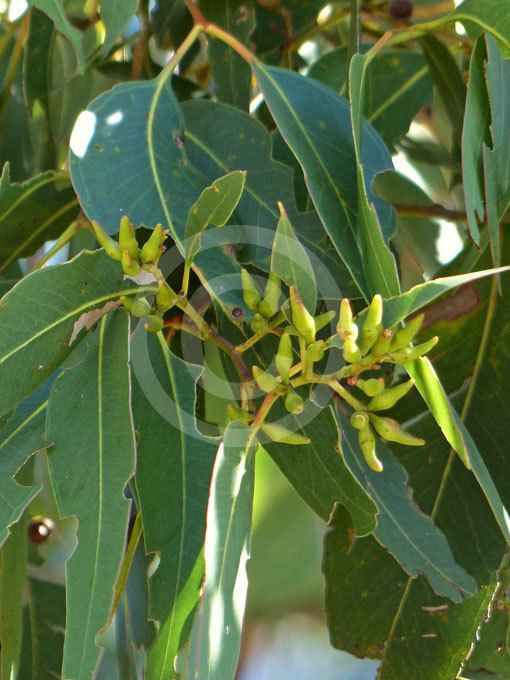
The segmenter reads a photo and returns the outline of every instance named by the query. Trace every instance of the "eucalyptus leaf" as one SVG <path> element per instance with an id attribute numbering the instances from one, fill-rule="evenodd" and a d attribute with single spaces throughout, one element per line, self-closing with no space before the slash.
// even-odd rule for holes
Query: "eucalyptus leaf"
<path id="1" fill-rule="evenodd" d="M 78 546 L 66 564 L 66 631 L 63 656 L 62 676 L 84 680 L 92 675 L 99 662 L 101 652 L 95 637 L 108 622 L 114 589 L 125 545 L 130 502 L 124 495 L 125 487 L 134 472 L 134 432 L 131 413 L 128 337 L 128 316 L 123 310 L 102 317 L 94 342 L 83 360 L 75 366 L 67 370 L 57 379 L 50 398 L 47 417 L 48 436 L 54 445 L 48 457 L 50 476 L 59 512 L 62 517 L 74 515 L 78 521 Z"/>

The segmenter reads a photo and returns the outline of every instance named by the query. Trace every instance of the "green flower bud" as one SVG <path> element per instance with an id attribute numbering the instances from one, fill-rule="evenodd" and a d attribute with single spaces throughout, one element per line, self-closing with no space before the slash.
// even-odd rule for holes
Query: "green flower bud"
<path id="1" fill-rule="evenodd" d="M 425 444 L 424 440 L 416 437 L 405 431 L 398 422 L 390 418 L 378 416 L 370 413 L 370 420 L 373 426 L 380 436 L 386 440 L 412 446 L 421 446 Z"/>
<path id="2" fill-rule="evenodd" d="M 290 300 L 293 324 L 296 329 L 305 340 L 306 344 L 309 345 L 314 342 L 316 329 L 315 326 L 315 319 L 308 311 L 304 305 L 295 287 L 289 287 L 290 296 Z"/>
<path id="3" fill-rule="evenodd" d="M 141 318 L 149 315 L 152 310 L 151 306 L 145 298 L 133 298 L 129 296 L 121 296 L 120 300 L 123 305 L 133 316 Z"/>
<path id="4" fill-rule="evenodd" d="M 249 309 L 255 312 L 258 310 L 261 300 L 260 295 L 253 279 L 246 269 L 242 269 L 241 271 L 243 295 L 243 300 Z"/>
<path id="5" fill-rule="evenodd" d="M 122 259 L 122 250 L 119 244 L 105 232 L 98 222 L 93 220 L 91 224 L 98 243 L 102 246 L 109 257 L 120 262 Z"/>
<path id="6" fill-rule="evenodd" d="M 161 224 L 157 224 L 148 240 L 143 246 L 140 253 L 140 259 L 143 264 L 152 263 L 156 263 L 162 252 L 162 245 L 167 237 L 165 232 Z"/>
<path id="7" fill-rule="evenodd" d="M 253 415 L 241 408 L 234 404 L 230 403 L 227 406 L 227 415 L 231 421 L 238 420 L 244 423 L 249 424 L 253 419 Z"/>
<path id="8" fill-rule="evenodd" d="M 127 250 L 122 250 L 121 260 L 123 272 L 129 276 L 136 276 L 141 270 L 140 264 L 132 258 Z"/>
<path id="9" fill-rule="evenodd" d="M 278 349 L 275 359 L 276 368 L 283 381 L 287 382 L 294 359 L 291 339 L 288 333 L 284 332 L 280 338 Z"/>
<path id="10" fill-rule="evenodd" d="M 307 363 L 309 362 L 313 363 L 319 361 L 323 358 L 325 351 L 325 342 L 322 340 L 317 340 L 309 345 L 307 349 Z"/>
<path id="11" fill-rule="evenodd" d="M 158 292 L 156 296 L 156 303 L 157 307 L 160 312 L 164 312 L 174 306 L 178 297 L 177 295 L 166 282 L 165 283 L 161 283 Z"/>
<path id="12" fill-rule="evenodd" d="M 439 339 L 436 335 L 428 341 L 413 347 L 408 347 L 395 351 L 392 350 L 390 354 L 387 355 L 389 360 L 396 364 L 405 364 L 413 361 L 427 354 L 437 343 Z"/>
<path id="13" fill-rule="evenodd" d="M 122 250 L 128 250 L 129 253 L 134 260 L 138 260 L 140 254 L 140 250 L 138 244 L 135 234 L 135 228 L 130 222 L 128 217 L 124 215 L 120 220 L 119 233 L 119 245 Z"/>
<path id="14" fill-rule="evenodd" d="M 271 439 L 277 442 L 296 445 L 306 445 L 310 443 L 310 439 L 307 437 L 301 434 L 290 430 L 278 423 L 265 423 L 261 425 L 261 430 Z"/>
<path id="15" fill-rule="evenodd" d="M 338 334 L 341 339 L 345 340 L 350 337 L 354 340 L 356 340 L 358 336 L 358 326 L 354 323 L 352 311 L 349 300 L 343 297 L 340 304 L 340 308 L 339 321 L 336 329 Z"/>
<path id="16" fill-rule="evenodd" d="M 289 391 L 285 398 L 285 406 L 288 411 L 293 414 L 297 415 L 303 412 L 304 408 L 304 401 L 298 393 L 294 391 Z"/>
<path id="17" fill-rule="evenodd" d="M 337 313 L 333 310 L 329 311 L 315 317 L 315 328 L 317 332 L 328 326 L 335 317 Z"/>
<path id="18" fill-rule="evenodd" d="M 267 319 L 269 319 L 276 314 L 279 308 L 279 303 L 281 287 L 280 280 L 276 274 L 272 272 L 269 272 L 268 279 L 265 288 L 264 297 L 260 303 L 258 311 Z"/>
<path id="19" fill-rule="evenodd" d="M 351 363 L 356 363 L 362 360 L 362 356 L 361 351 L 356 342 L 352 337 L 347 337 L 344 342 L 343 349 L 343 356 L 346 362 Z"/>
<path id="20" fill-rule="evenodd" d="M 383 463 L 377 458 L 375 437 L 371 428 L 368 424 L 367 426 L 359 430 L 358 439 L 361 450 L 366 461 L 370 468 L 376 472 L 382 472 L 383 468 Z"/>
<path id="21" fill-rule="evenodd" d="M 405 396 L 414 385 L 413 379 L 393 387 L 386 389 L 372 398 L 368 405 L 368 410 L 375 411 L 385 410 L 393 407 L 401 398 Z"/>
<path id="22" fill-rule="evenodd" d="M 424 318 L 424 314 L 420 314 L 412 319 L 406 326 L 397 330 L 391 342 L 390 349 L 391 352 L 407 347 L 408 347 L 421 328 Z"/>
<path id="23" fill-rule="evenodd" d="M 164 323 L 162 313 L 157 312 L 152 314 L 147 317 L 147 323 L 144 325 L 148 332 L 156 333 L 163 329 Z"/>
<path id="24" fill-rule="evenodd" d="M 381 393 L 385 388 L 385 383 L 383 378 L 374 378 L 365 380 L 363 379 L 357 379 L 356 386 L 362 390 L 367 396 L 372 397 L 376 395 Z"/>
<path id="25" fill-rule="evenodd" d="M 258 386 L 261 390 L 268 393 L 276 390 L 280 385 L 280 384 L 275 377 L 263 370 L 257 366 L 253 366 L 252 371 L 253 375 Z"/>
<path id="26" fill-rule="evenodd" d="M 369 425 L 369 418 L 367 412 L 357 411 L 351 415 L 350 421 L 354 428 L 361 430 Z"/>
<path id="27" fill-rule="evenodd" d="M 393 336 L 393 331 L 390 329 L 383 329 L 380 333 L 378 338 L 373 346 L 371 350 L 372 355 L 376 356 L 380 356 L 384 355 L 389 351 L 391 340 Z"/>
<path id="28" fill-rule="evenodd" d="M 382 329 L 382 319 L 383 303 L 382 298 L 379 294 L 375 294 L 368 308 L 367 314 L 361 330 L 361 340 L 360 347 L 363 355 L 367 354 L 377 340 Z"/>
<path id="29" fill-rule="evenodd" d="M 255 313 L 253 318 L 251 322 L 251 329 L 255 334 L 259 334 L 265 331 L 268 327 L 268 323 L 266 319 L 259 313 Z"/>

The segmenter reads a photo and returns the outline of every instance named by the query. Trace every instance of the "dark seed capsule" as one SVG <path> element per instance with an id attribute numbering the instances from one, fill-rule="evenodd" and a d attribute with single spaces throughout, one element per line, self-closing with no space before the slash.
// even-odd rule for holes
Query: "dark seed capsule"
<path id="1" fill-rule="evenodd" d="M 29 522 L 27 529 L 28 539 L 32 544 L 41 544 L 47 541 L 51 536 L 54 530 L 54 523 L 50 518 L 36 517 Z"/>
<path id="2" fill-rule="evenodd" d="M 389 12 L 392 17 L 396 19 L 408 19 L 412 16 L 413 12 L 413 5 L 411 0 L 392 0 L 389 5 Z"/>
<path id="3" fill-rule="evenodd" d="M 231 311 L 232 317 L 237 319 L 242 317 L 243 316 L 243 312 L 242 308 L 238 307 L 234 307 Z"/>

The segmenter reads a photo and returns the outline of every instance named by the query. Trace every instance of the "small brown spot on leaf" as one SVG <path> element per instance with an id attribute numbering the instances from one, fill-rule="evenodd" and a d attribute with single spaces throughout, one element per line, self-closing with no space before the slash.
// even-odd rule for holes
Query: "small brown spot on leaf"
<path id="1" fill-rule="evenodd" d="M 451 321 L 459 317 L 466 315 L 478 306 L 480 302 L 480 296 L 474 283 L 471 282 L 461 287 L 457 292 L 445 299 L 429 307 L 425 312 L 423 327 L 430 325 L 438 321 Z"/>

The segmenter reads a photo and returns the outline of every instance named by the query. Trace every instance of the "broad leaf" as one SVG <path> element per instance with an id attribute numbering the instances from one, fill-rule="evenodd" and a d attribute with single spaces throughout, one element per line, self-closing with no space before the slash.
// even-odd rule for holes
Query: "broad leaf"
<path id="1" fill-rule="evenodd" d="M 28 0 L 28 4 L 39 9 L 47 15 L 53 22 L 57 31 L 66 37 L 72 45 L 75 52 L 78 65 L 80 72 L 85 71 L 85 57 L 82 40 L 82 33 L 70 23 L 66 15 L 64 5 L 64 0 Z"/>
<path id="2" fill-rule="evenodd" d="M 422 56 L 416 52 L 407 52 L 400 50 L 387 50 L 368 67 L 366 89 L 365 117 L 377 131 L 388 145 L 393 145 L 407 132 L 415 115 L 432 100 L 432 84 L 428 68 Z M 326 53 L 312 65 L 308 75 L 330 87 L 342 95 L 347 80 L 348 62 L 347 56 L 348 50 L 347 45 Z"/>
<path id="3" fill-rule="evenodd" d="M 192 206 L 188 215 L 184 236 L 186 240 L 184 245 L 187 260 L 193 258 L 200 249 L 200 236 L 207 226 L 223 227 L 231 217 L 241 197 L 244 188 L 246 173 L 241 171 L 234 171 L 217 179 L 208 187 L 204 189 L 197 200 Z"/>
<path id="4" fill-rule="evenodd" d="M 137 470 L 135 480 L 138 504 L 142 519 L 146 554 L 158 557 L 158 567 L 149 579 L 149 618 L 159 623 L 159 632 L 147 655 L 146 678 L 169 677 L 173 670 L 175 656 L 184 639 L 187 623 L 197 603 L 203 571 L 202 551 L 205 531 L 205 520 L 209 486 L 214 455 L 217 445 L 200 434 L 195 423 L 195 390 L 201 369 L 180 359 L 171 353 L 163 337 L 148 334 L 140 323 L 135 334 L 132 349 L 132 364 L 136 380 L 134 394 L 134 419 L 139 438 Z"/>
<path id="5" fill-rule="evenodd" d="M 282 205 L 280 218 L 278 222 L 272 249 L 270 271 L 274 273 L 289 286 L 295 286 L 309 312 L 314 314 L 317 301 L 317 293 L 314 272 L 305 249 L 297 238 L 292 226 Z"/>
<path id="6" fill-rule="evenodd" d="M 67 173 L 50 171 L 32 178 L 22 183 L 11 183 L 8 163 L 5 164 L 0 181 L 0 275 L 18 259 L 33 253 L 48 240 L 58 237 L 79 213 L 78 201 L 70 184 Z"/>
<path id="7" fill-rule="evenodd" d="M 303 167 L 309 192 L 326 230 L 339 255 L 351 273 L 359 289 L 368 297 L 369 289 L 364 270 L 362 251 L 362 230 L 357 223 L 362 220 L 358 208 L 358 176 L 356 156 L 353 144 L 348 102 L 328 88 L 295 73 L 256 63 L 253 68 L 262 92 L 280 131 Z M 386 240 L 394 232 L 395 220 L 393 209 L 370 192 L 372 178 L 381 171 L 392 167 L 391 160 L 382 140 L 369 125 L 365 124 L 366 138 L 362 157 L 368 194 L 376 207 Z"/>
<path id="8" fill-rule="evenodd" d="M 25 611 L 21 665 L 19 675 L 19 680 L 48 680 L 53 677 L 59 677 L 61 672 L 64 637 L 65 615 L 66 608 L 64 587 L 32 578 L 29 583 L 29 599 Z"/>
<path id="9" fill-rule="evenodd" d="M 310 411 L 314 406 L 310 403 L 301 416 L 294 417 L 287 414 L 284 424 L 291 429 L 302 432 L 311 439 L 311 443 L 306 446 L 267 442 L 264 447 L 303 499 L 323 520 L 327 522 L 336 504 L 344 506 L 350 514 L 355 534 L 359 537 L 368 535 L 374 531 L 377 525 L 377 507 L 347 466 L 339 449 L 339 435 L 331 409 L 327 407 L 319 412 L 312 419 Z"/>
<path id="10" fill-rule="evenodd" d="M 93 318 L 86 316 L 88 312 L 112 302 L 123 294 L 135 294 L 138 289 L 130 282 L 125 281 L 119 263 L 113 261 L 101 250 L 92 252 L 85 251 L 67 263 L 37 271 L 24 278 L 5 295 L 0 306 L 0 415 L 13 407 L 45 381 L 58 367 L 73 349 L 76 337 L 81 335 L 82 330 L 93 323 Z M 141 289 L 154 290 L 150 286 Z"/>
<path id="11" fill-rule="evenodd" d="M 113 600 L 113 592 L 125 545 L 130 503 L 124 495 L 126 485 L 134 471 L 134 436 L 130 400 L 130 377 L 128 343 L 128 315 L 122 310 L 102 318 L 88 353 L 80 363 L 64 372 L 55 382 L 48 408 L 48 436 L 54 445 L 48 456 L 50 476 L 59 512 L 62 517 L 74 516 L 78 519 L 77 547 L 66 565 L 66 600 L 67 610 L 62 677 L 89 680 L 100 659 L 100 649 L 96 643 L 96 635 L 107 624 Z"/>
<path id="12" fill-rule="evenodd" d="M 215 94 L 220 100 L 238 107 L 243 110 L 248 111 L 250 102 L 251 86 L 251 71 L 249 65 L 230 46 L 215 38 L 210 38 L 208 53 L 211 64 L 213 79 L 213 89 Z M 254 0 L 226 0 L 222 3 L 215 0 L 200 0 L 199 6 L 206 19 L 218 25 L 242 43 L 248 45 L 250 36 L 255 26 L 254 15 Z"/>
<path id="13" fill-rule="evenodd" d="M 378 509 L 378 521 L 374 536 L 395 558 L 413 579 L 420 574 L 425 576 L 436 593 L 457 602 L 476 593 L 476 582 L 455 561 L 444 535 L 434 524 L 432 520 L 421 512 L 414 503 L 407 485 L 408 477 L 404 469 L 380 439 L 377 444 L 377 454 L 384 466 L 383 472 L 375 472 L 369 468 L 364 459 L 358 443 L 358 433 L 350 424 L 346 418 L 337 413 L 338 421 L 342 436 L 342 448 L 346 463 L 352 472 L 374 501 Z"/>
<path id="14" fill-rule="evenodd" d="M 214 466 L 209 498 L 205 544 L 205 578 L 202 600 L 196 624 L 196 636 L 200 643 L 195 658 L 191 659 L 192 667 L 190 677 L 208 678 L 208 680 L 233 680 L 237 668 L 241 639 L 241 630 L 247 590 L 246 562 L 249 557 L 254 476 L 255 441 L 252 429 L 238 422 L 233 422 L 228 427 L 218 451 Z"/>

